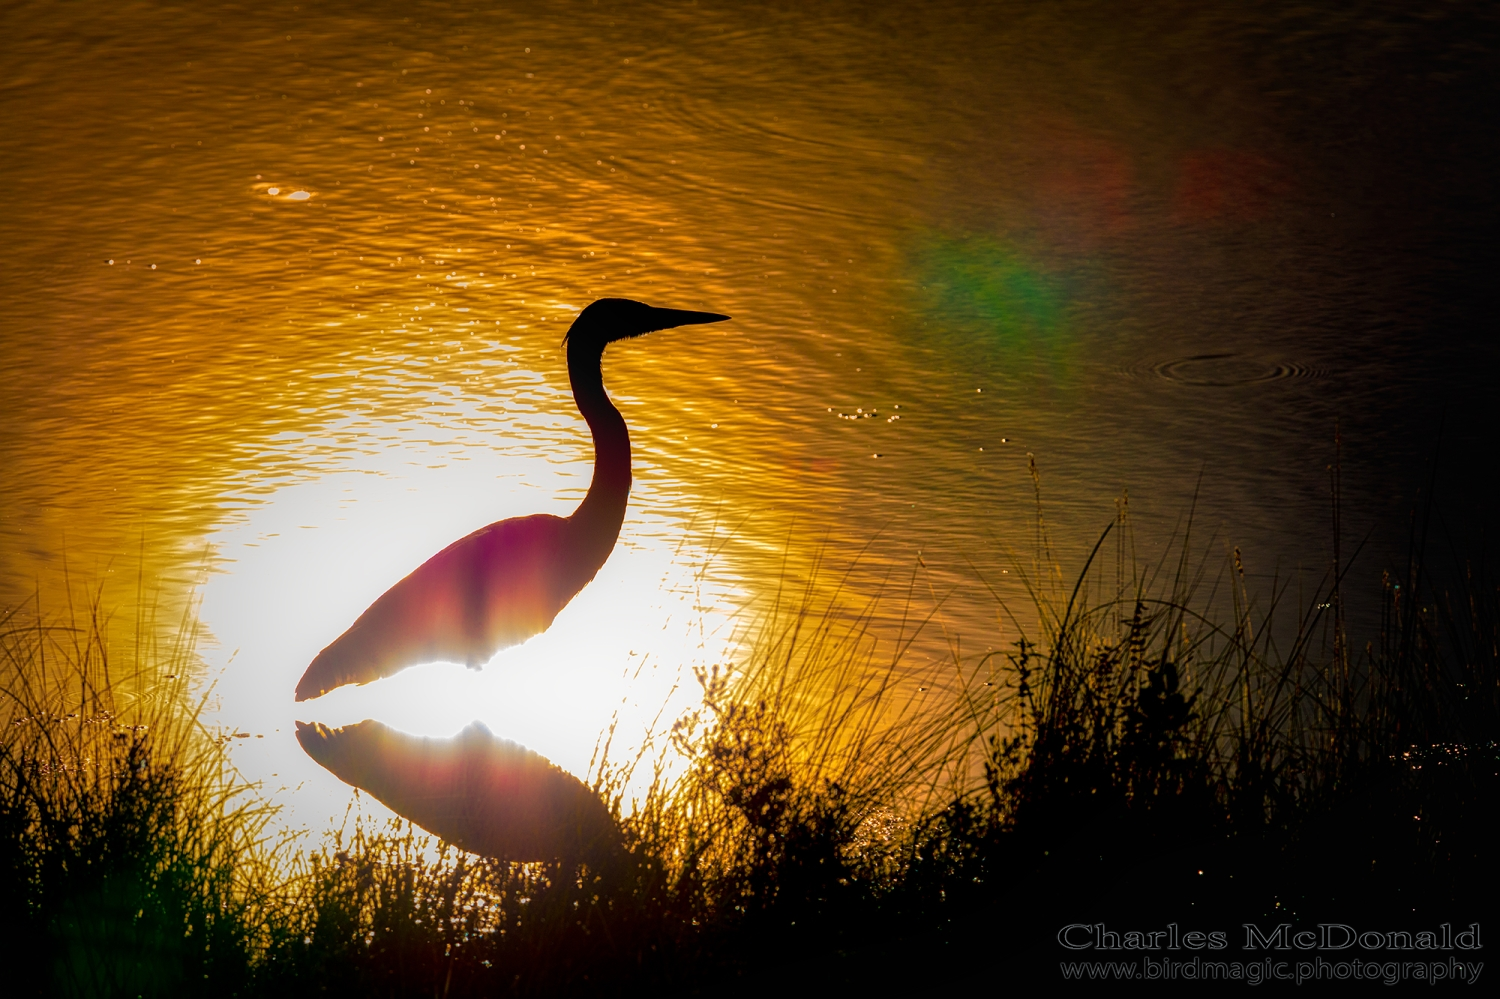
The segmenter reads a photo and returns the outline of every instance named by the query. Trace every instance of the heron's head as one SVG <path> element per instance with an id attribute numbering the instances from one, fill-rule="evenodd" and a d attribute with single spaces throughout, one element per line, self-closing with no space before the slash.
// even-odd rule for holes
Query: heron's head
<path id="1" fill-rule="evenodd" d="M 721 314 L 653 307 L 637 301 L 618 298 L 606 298 L 595 301 L 584 309 L 573 323 L 564 338 L 564 343 L 603 350 L 608 343 L 660 330 L 689 325 L 715 323 L 731 318 Z"/>

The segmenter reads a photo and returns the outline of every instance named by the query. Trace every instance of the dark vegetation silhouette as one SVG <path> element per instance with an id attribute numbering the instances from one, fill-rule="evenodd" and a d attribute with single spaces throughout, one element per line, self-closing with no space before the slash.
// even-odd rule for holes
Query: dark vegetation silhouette
<path id="1" fill-rule="evenodd" d="M 632 484 L 630 442 L 624 419 L 608 398 L 602 382 L 602 356 L 608 344 L 660 330 L 727 320 L 725 315 L 653 307 L 629 299 L 599 299 L 582 310 L 564 338 L 573 397 L 592 434 L 596 460 L 589 489 L 575 513 L 565 518 L 541 514 L 494 522 L 447 546 L 389 589 L 311 663 L 295 688 L 299 702 L 343 685 L 374 681 L 414 665 L 437 661 L 463 662 L 477 670 L 496 653 L 545 631 L 562 608 L 596 575 L 616 544 Z M 574 777 L 479 727 L 452 741 L 410 739 L 374 721 L 339 729 L 298 722 L 297 739 L 310 756 L 345 782 L 367 791 L 420 826 L 466 848 L 510 860 L 531 861 L 614 847 L 601 806 Z"/>
<path id="2" fill-rule="evenodd" d="M 1334 596 L 1346 567 L 1299 600 L 1279 585 L 1265 605 L 1250 601 L 1238 551 L 1219 560 L 1191 555 L 1190 534 L 1158 566 L 1135 566 L 1124 513 L 1068 584 L 1044 550 L 1025 566 L 1040 629 L 978 659 L 954 652 L 937 673 L 871 633 L 876 603 L 855 614 L 788 587 L 748 630 L 733 666 L 703 673 L 703 706 L 665 733 L 686 761 L 676 776 L 654 768 L 650 757 L 600 765 L 589 789 L 607 803 L 618 848 L 602 855 L 515 862 L 437 848 L 407 825 L 346 828 L 324 843 L 283 844 L 265 837 L 265 808 L 244 793 L 182 695 L 153 678 L 189 673 L 191 628 L 170 648 L 140 641 L 123 666 L 113 657 L 97 611 L 51 623 L 34 605 L 0 621 L 5 714 L 0 742 L 0 920 L 17 930 L 1 939 L 13 995 L 343 995 L 758 994 L 770 989 L 859 988 L 874 994 L 1058 981 L 1056 931 L 1072 921 L 1151 930 L 1342 922 L 1387 929 L 1464 925 L 1493 911 L 1500 757 L 1500 592 L 1481 559 L 1459 564 L 1441 590 L 1421 554 L 1383 584 L 1384 628 L 1358 649 L 1343 633 Z M 919 623 L 927 611 L 914 584 L 892 596 Z M 649 789 L 625 796 L 642 765 Z"/>

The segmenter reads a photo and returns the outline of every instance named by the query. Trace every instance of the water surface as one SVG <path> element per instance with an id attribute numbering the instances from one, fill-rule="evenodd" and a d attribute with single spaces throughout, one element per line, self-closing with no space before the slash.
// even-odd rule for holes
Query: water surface
<path id="1" fill-rule="evenodd" d="M 1337 14 L 1296 6 L 1036 4 L 480 4 L 62 5 L 30 2 L 0 13 L 0 152 L 9 194 L 0 221 L 5 285 L 0 598 L 58 600 L 64 567 L 75 580 L 108 579 L 122 608 L 141 588 L 170 608 L 201 595 L 206 659 L 226 725 L 244 733 L 246 770 L 285 779 L 295 676 L 380 591 L 446 542 L 503 515 L 569 511 L 586 486 L 592 451 L 568 392 L 559 339 L 578 309 L 605 294 L 735 316 L 723 326 L 668 331 L 610 349 L 605 380 L 633 431 L 638 479 L 620 548 L 599 581 L 550 633 L 476 676 L 433 666 L 318 716 L 390 712 L 393 725 L 450 733 L 474 715 L 581 772 L 598 731 L 623 700 L 646 722 L 692 666 L 730 657 L 731 612 L 797 579 L 820 547 L 852 607 L 885 587 L 943 603 L 930 650 L 999 647 L 1015 637 L 977 573 L 1017 608 L 1039 545 L 1033 455 L 1052 561 L 1073 572 L 1128 492 L 1137 558 L 1150 563 L 1193 517 L 1197 550 L 1215 558 L 1238 544 L 1254 586 L 1328 569 L 1331 471 L 1339 432 L 1346 545 L 1364 544 L 1352 580 L 1373 593 L 1381 567 L 1401 561 L 1436 442 L 1445 441 L 1449 497 L 1479 497 L 1470 463 L 1493 453 L 1490 379 L 1496 367 L 1484 262 L 1493 234 L 1494 17 L 1480 7 L 1374 4 Z"/>

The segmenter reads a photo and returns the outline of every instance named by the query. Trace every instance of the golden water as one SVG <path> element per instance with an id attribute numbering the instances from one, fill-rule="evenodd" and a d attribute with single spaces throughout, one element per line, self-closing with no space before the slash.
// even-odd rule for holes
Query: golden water
<path id="1" fill-rule="evenodd" d="M 109 580 L 111 600 L 129 607 L 140 579 L 167 609 L 201 596 L 206 674 L 247 773 L 332 790 L 290 741 L 291 688 L 307 661 L 384 588 L 450 540 L 501 516 L 571 509 L 586 486 L 592 450 L 568 392 L 559 340 L 578 308 L 605 295 L 732 314 L 734 323 L 660 333 L 610 349 L 605 380 L 633 432 L 638 480 L 617 556 L 549 633 L 475 675 L 432 666 L 299 712 L 335 724 L 374 713 L 403 727 L 449 733 L 476 715 L 579 772 L 621 702 L 644 725 L 690 665 L 726 658 L 734 608 L 764 600 L 826 544 L 830 586 L 862 551 L 843 600 L 857 606 L 883 584 L 943 603 L 929 655 L 957 636 L 969 650 L 1012 641 L 977 573 L 1020 609 L 1016 565 L 1032 567 L 1039 537 L 1027 453 L 1035 454 L 1054 560 L 1075 569 L 1128 488 L 1139 557 L 1149 563 L 1193 504 L 1204 550 L 1243 546 L 1254 579 L 1328 564 L 1328 474 L 1335 417 L 1344 421 L 1346 519 L 1365 529 L 1408 503 L 1429 414 L 1394 430 L 1386 409 L 1430 393 L 1417 335 L 1445 314 L 1429 302 L 1431 205 L 1392 179 L 1413 168 L 1379 126 L 1382 38 L 1398 36 L 1399 13 L 1359 18 L 1169 10 L 1123 17 L 1112 5 L 749 5 L 545 3 L 162 5 L 13 3 L 0 15 L 4 369 L 0 597 L 57 602 L 64 563 L 74 580 Z M 1455 28 L 1456 79 L 1473 68 Z"/>

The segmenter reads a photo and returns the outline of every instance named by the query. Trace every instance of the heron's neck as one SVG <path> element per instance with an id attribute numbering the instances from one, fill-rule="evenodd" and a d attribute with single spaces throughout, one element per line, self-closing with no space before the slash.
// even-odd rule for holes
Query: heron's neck
<path id="1" fill-rule="evenodd" d="M 602 349 L 590 349 L 570 340 L 568 351 L 569 375 L 576 403 L 591 431 L 595 448 L 595 465 L 592 480 L 586 497 L 570 518 L 590 539 L 602 546 L 606 557 L 616 539 L 623 520 L 632 480 L 630 446 L 627 430 L 623 418 L 607 397 L 603 386 L 601 369 Z"/>

